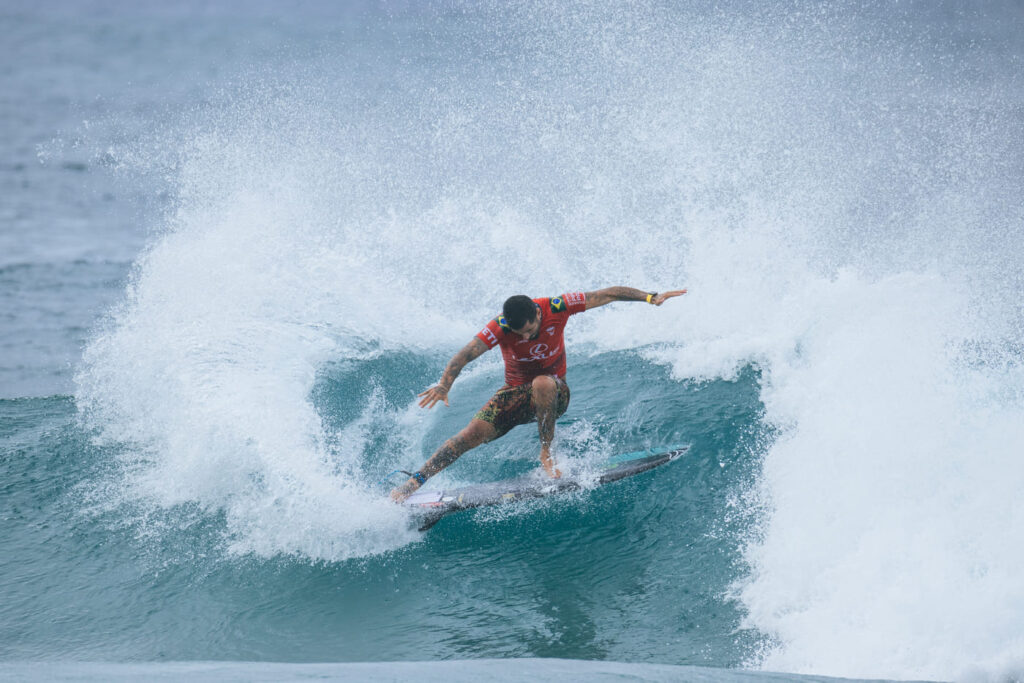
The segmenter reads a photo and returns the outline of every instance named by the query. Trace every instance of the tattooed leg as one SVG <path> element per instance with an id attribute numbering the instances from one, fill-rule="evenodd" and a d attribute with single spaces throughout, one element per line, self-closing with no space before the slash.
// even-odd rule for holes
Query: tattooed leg
<path id="1" fill-rule="evenodd" d="M 550 453 L 551 444 L 554 437 L 558 391 L 558 386 L 555 380 L 549 376 L 539 376 L 532 381 L 532 396 L 534 411 L 537 417 L 539 435 L 541 443 L 540 461 L 548 475 L 554 478 L 560 477 L 561 473 L 556 467 Z"/>
<path id="2" fill-rule="evenodd" d="M 492 439 L 497 435 L 494 426 L 487 422 L 477 419 L 473 419 L 468 426 L 444 443 L 418 471 L 424 477 L 423 481 L 433 476 L 454 462 L 464 453 Z M 390 495 L 393 501 L 400 502 L 406 498 L 421 486 L 423 482 L 411 477 L 405 484 L 392 490 Z"/>
<path id="3" fill-rule="evenodd" d="M 428 478 L 433 476 L 454 462 L 465 452 L 471 447 L 460 433 L 447 440 L 424 465 L 420 468 L 420 472 Z"/>

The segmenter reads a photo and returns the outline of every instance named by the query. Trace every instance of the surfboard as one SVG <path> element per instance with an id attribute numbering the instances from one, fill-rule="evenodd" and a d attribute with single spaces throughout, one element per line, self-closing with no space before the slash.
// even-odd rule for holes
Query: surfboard
<path id="1" fill-rule="evenodd" d="M 403 501 L 405 505 L 422 514 L 419 530 L 425 531 L 434 525 L 444 516 L 462 510 L 480 507 L 505 504 L 528 499 L 537 498 L 580 490 L 586 482 L 567 476 L 555 480 L 535 473 L 521 477 L 451 489 L 431 490 L 418 490 Z M 677 459 L 688 450 L 689 445 L 676 445 L 649 449 L 617 455 L 601 465 L 596 484 L 603 485 L 645 472 Z"/>

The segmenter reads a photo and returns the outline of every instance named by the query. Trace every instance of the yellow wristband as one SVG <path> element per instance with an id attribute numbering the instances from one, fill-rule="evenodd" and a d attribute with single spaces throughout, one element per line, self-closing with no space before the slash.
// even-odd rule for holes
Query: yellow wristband
<path id="1" fill-rule="evenodd" d="M 652 303 L 652 300 L 655 295 L 655 293 L 648 293 L 647 297 L 646 298 L 646 302 L 650 304 Z"/>

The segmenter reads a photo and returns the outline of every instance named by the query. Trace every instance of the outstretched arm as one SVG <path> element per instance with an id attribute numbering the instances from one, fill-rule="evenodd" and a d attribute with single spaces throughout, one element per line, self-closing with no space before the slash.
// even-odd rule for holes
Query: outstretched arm
<path id="1" fill-rule="evenodd" d="M 447 365 L 441 379 L 438 384 L 419 394 L 420 400 L 419 407 L 431 408 L 441 400 L 448 407 L 448 393 L 456 378 L 467 364 L 487 351 L 488 347 L 479 339 L 475 337 L 453 357 Z"/>
<path id="2" fill-rule="evenodd" d="M 659 306 L 670 298 L 687 293 L 686 289 L 656 293 L 623 286 L 616 286 L 585 293 L 586 301 L 586 311 L 616 301 L 635 301 L 646 302 Z"/>

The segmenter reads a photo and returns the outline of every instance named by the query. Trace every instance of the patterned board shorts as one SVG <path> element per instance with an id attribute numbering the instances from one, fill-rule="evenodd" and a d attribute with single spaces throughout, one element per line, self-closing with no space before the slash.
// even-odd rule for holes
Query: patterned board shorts
<path id="1" fill-rule="evenodd" d="M 502 387 L 474 417 L 492 424 L 497 432 L 496 438 L 502 436 L 515 426 L 532 422 L 537 419 L 532 403 L 532 382 L 527 382 L 521 385 Z M 556 404 L 556 418 L 564 414 L 568 407 L 570 399 L 570 389 L 563 378 L 552 377 L 556 382 L 558 389 Z"/>

